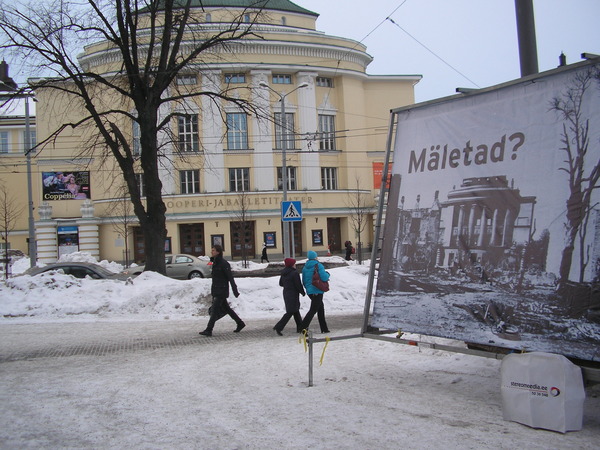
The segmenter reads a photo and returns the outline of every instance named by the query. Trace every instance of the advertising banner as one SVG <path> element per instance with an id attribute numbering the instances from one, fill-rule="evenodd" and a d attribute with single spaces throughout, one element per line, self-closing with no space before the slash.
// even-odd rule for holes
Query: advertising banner
<path id="1" fill-rule="evenodd" d="M 73 172 L 42 172 L 42 188 L 43 196 L 42 201 L 65 200 L 81 200 L 91 198 L 90 187 L 90 175 L 89 171 L 75 171 Z"/>
<path id="2" fill-rule="evenodd" d="M 589 360 L 600 360 L 600 192 L 600 86 L 599 67 L 583 63 L 491 89 L 392 112 L 397 115 L 391 183 L 383 233 L 383 240 L 372 326 L 407 331 L 508 348 L 557 353 Z"/>

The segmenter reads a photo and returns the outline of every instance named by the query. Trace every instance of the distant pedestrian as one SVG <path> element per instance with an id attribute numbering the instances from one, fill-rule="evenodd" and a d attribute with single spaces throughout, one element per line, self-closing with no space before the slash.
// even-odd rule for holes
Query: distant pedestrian
<path id="1" fill-rule="evenodd" d="M 216 321 L 227 314 L 236 322 L 237 326 L 234 332 L 240 332 L 245 326 L 245 324 L 228 304 L 229 290 L 229 284 L 236 299 L 240 295 L 232 273 L 230 265 L 223 257 L 223 248 L 219 245 L 214 245 L 211 250 L 212 272 L 212 278 L 211 293 L 213 300 L 211 314 L 206 329 L 198 334 L 206 336 L 212 336 L 212 332 Z"/>
<path id="2" fill-rule="evenodd" d="M 321 333 L 330 333 L 326 322 L 323 298 L 324 292 L 313 285 L 312 282 L 313 275 L 316 267 L 322 281 L 328 281 L 330 276 L 322 264 L 317 261 L 317 253 L 313 251 L 308 251 L 307 255 L 308 259 L 302 270 L 302 279 L 306 292 L 311 300 L 311 305 L 309 310 L 305 316 L 302 323 L 302 329 L 308 329 L 314 315 L 317 314 L 320 327 Z"/>
<path id="3" fill-rule="evenodd" d="M 268 264 L 269 262 L 267 254 L 267 248 L 266 243 L 263 243 L 262 250 L 261 258 L 261 262 L 262 264 L 265 259 Z"/>
<path id="4" fill-rule="evenodd" d="M 352 260 L 352 258 L 351 256 L 353 252 L 353 249 L 351 241 L 349 241 L 349 240 L 345 242 L 345 259 L 348 261 Z"/>
<path id="5" fill-rule="evenodd" d="M 286 311 L 279 322 L 273 328 L 279 336 L 283 336 L 282 332 L 291 317 L 295 319 L 297 333 L 302 331 L 302 318 L 300 314 L 300 295 L 305 296 L 305 290 L 302 284 L 300 276 L 295 266 L 296 260 L 292 258 L 286 258 L 284 261 L 285 267 L 282 271 L 280 276 L 279 285 L 283 287 L 283 295 Z"/>

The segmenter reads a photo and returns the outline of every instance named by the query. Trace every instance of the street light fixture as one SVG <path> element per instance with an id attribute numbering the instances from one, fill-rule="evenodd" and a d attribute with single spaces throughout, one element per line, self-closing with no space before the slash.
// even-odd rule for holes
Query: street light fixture
<path id="1" fill-rule="evenodd" d="M 307 82 L 302 83 L 287 93 L 281 93 L 272 88 L 265 81 L 259 82 L 259 86 L 268 89 L 280 97 L 280 123 L 281 129 L 282 165 L 283 202 L 287 202 L 288 180 L 286 155 L 287 145 L 287 133 L 285 133 L 287 122 L 285 115 L 285 98 L 292 93 L 299 89 L 310 86 Z M 289 223 L 283 223 L 283 252 L 284 258 L 290 257 L 290 240 Z"/>
<path id="2" fill-rule="evenodd" d="M 25 126 L 24 153 L 26 157 L 27 169 L 28 210 L 28 233 L 29 247 L 28 251 L 30 259 L 30 267 L 35 267 L 37 262 L 37 248 L 35 234 L 33 210 L 32 185 L 31 162 L 31 136 L 30 123 L 29 98 L 35 98 L 31 92 L 18 92 L 17 85 L 8 74 L 8 65 L 4 60 L 0 64 L 0 92 L 12 92 L 15 94 L 3 96 L 11 99 L 18 98 L 24 99 L 25 103 Z"/>

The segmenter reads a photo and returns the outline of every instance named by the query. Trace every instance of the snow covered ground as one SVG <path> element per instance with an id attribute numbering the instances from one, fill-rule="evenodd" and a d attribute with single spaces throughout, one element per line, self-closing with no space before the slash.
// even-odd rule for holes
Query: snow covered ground
<path id="1" fill-rule="evenodd" d="M 461 448 L 596 449 L 600 440 L 600 390 L 597 385 L 586 388 L 583 430 L 564 434 L 536 429 L 503 420 L 499 370 L 501 362 L 492 359 L 359 338 L 329 342 L 320 366 L 324 343 L 315 344 L 314 387 L 307 387 L 308 359 L 291 323 L 280 338 L 270 329 L 284 311 L 278 278 L 237 278 L 241 296 L 230 303 L 249 326 L 239 334 L 230 333 L 235 324 L 227 317 L 217 323 L 214 339 L 196 335 L 205 324 L 210 280 L 175 281 L 156 274 L 144 274 L 130 283 L 78 279 L 56 274 L 42 277 L 15 277 L 0 286 L 0 354 L 91 343 L 128 343 L 148 337 L 154 339 L 193 339 L 193 345 L 165 346 L 132 351 L 8 359 L 0 363 L 0 448 L 223 448 L 227 449 L 366 448 Z M 362 313 L 369 266 L 352 263 L 349 267 L 330 269 L 332 290 L 325 295 L 328 316 Z M 359 330 L 332 328 L 332 336 L 349 335 Z M 309 300 L 302 298 L 302 313 L 307 312 Z M 113 263 L 100 263 L 119 271 Z M 420 337 L 435 342 L 442 339 Z"/>

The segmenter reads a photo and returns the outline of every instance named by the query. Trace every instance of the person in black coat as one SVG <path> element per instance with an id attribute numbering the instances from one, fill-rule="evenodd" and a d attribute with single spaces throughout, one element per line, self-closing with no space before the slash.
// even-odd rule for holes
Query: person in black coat
<path id="1" fill-rule="evenodd" d="M 283 295 L 285 304 L 286 312 L 278 323 L 273 328 L 279 336 L 283 336 L 282 331 L 292 316 L 295 320 L 297 332 L 302 332 L 302 318 L 300 314 L 300 304 L 299 295 L 305 296 L 305 291 L 298 272 L 295 266 L 296 260 L 292 258 L 286 258 L 284 261 L 285 267 L 282 271 L 280 276 L 279 285 L 283 287 Z"/>
<path id="2" fill-rule="evenodd" d="M 211 248 L 212 274 L 212 278 L 211 293 L 213 301 L 210 318 L 206 328 L 204 331 L 199 332 L 200 335 L 211 336 L 216 321 L 227 314 L 236 322 L 237 326 L 234 332 L 240 332 L 245 326 L 245 324 L 230 306 L 227 300 L 229 296 L 229 285 L 231 285 L 232 291 L 236 299 L 240 295 L 232 273 L 230 265 L 223 257 L 223 250 L 220 245 L 216 245 Z"/>
<path id="3" fill-rule="evenodd" d="M 346 250 L 345 255 L 345 259 L 348 261 L 352 260 L 352 256 L 351 258 L 352 252 L 352 245 L 351 241 L 346 241 L 345 244 L 345 248 Z"/>
<path id="4" fill-rule="evenodd" d="M 266 260 L 267 263 L 269 263 L 269 261 L 267 253 L 267 248 L 266 243 L 263 243 L 261 258 L 261 263 Z"/>

